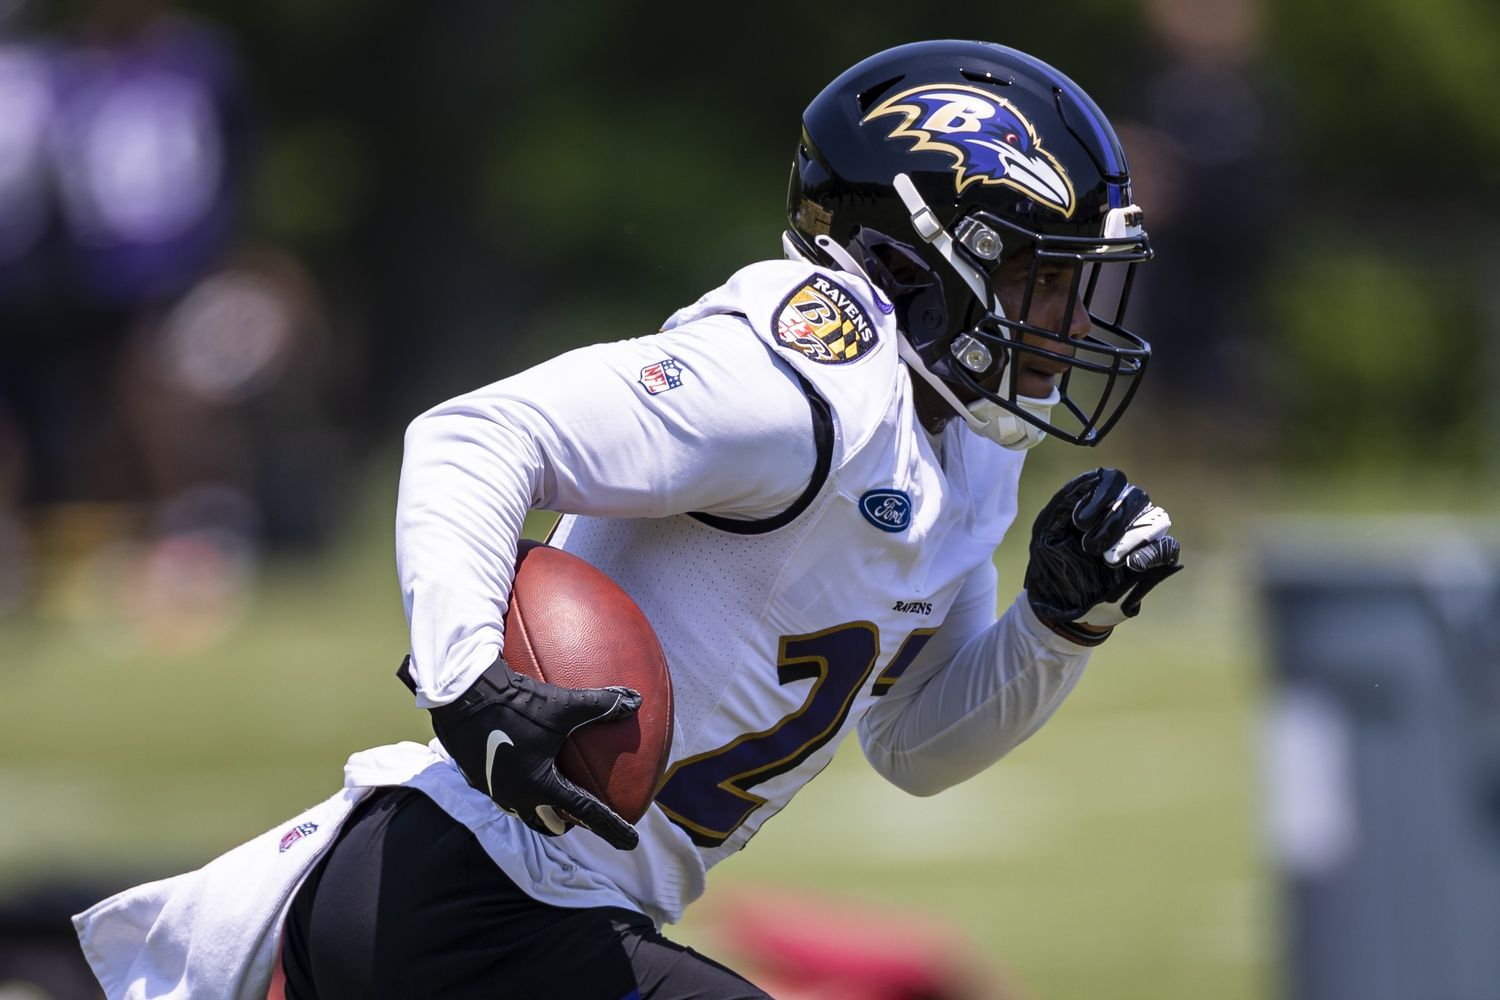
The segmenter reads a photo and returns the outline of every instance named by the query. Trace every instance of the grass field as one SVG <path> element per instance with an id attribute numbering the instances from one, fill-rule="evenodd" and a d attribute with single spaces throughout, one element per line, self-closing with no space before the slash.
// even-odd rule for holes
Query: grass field
<path id="1" fill-rule="evenodd" d="M 826 894 L 897 914 L 930 914 L 1009 969 L 1031 998 L 1251 999 L 1271 995 L 1275 939 L 1272 884 L 1257 847 L 1253 731 L 1261 670 L 1241 557 L 1208 510 L 1179 520 L 1185 536 L 1208 539 L 1189 548 L 1192 569 L 1151 599 L 1148 624 L 1133 624 L 1105 646 L 1074 696 L 1039 735 L 985 775 L 931 799 L 913 799 L 884 784 L 862 761 L 854 744 L 743 853 L 717 869 L 702 913 L 691 912 L 679 936 L 719 951 L 711 926 L 713 900 L 731 898 L 738 888 L 778 886 Z M 97 880 L 102 886 L 193 867 L 335 790 L 346 754 L 367 745 L 428 736 L 427 725 L 392 672 L 405 647 L 404 624 L 391 566 L 389 531 L 395 475 L 384 471 L 349 537 L 316 563 L 273 565 L 263 575 L 245 619 L 223 642 L 191 654 L 148 656 L 105 620 L 86 625 L 63 614 L 32 614 L 0 624 L 0 816 L 0 889 L 13 891 L 51 880 Z M 1002 591 L 1012 593 L 1024 563 L 1024 525 L 1001 551 Z M 1033 510 L 1060 475 L 1043 465 L 1030 479 L 1023 510 Z"/>

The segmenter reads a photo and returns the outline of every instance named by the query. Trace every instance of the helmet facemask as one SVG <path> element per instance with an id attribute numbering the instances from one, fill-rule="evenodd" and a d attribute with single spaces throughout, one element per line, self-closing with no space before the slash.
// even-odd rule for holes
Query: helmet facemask
<path id="1" fill-rule="evenodd" d="M 1044 431 L 1075 444 L 1093 445 L 1112 428 L 1134 395 L 1150 353 L 1147 342 L 1123 324 L 1137 265 L 1151 258 L 1151 249 L 1138 223 L 1138 209 L 1116 210 L 1136 217 L 1133 233 L 1101 238 L 1040 235 L 980 210 L 966 217 L 957 227 L 956 252 L 985 276 L 987 301 L 974 297 L 960 334 L 931 359 L 934 373 Z M 1008 316 L 995 290 L 1000 267 L 1028 247 L 1033 251 L 1015 315 Z M 1056 375 L 1055 408 L 1039 414 L 1037 402 L 1019 393 L 1018 376 L 1030 360 Z M 1056 326 L 1042 326 L 1032 318 L 1042 274 L 1066 285 L 1064 315 Z M 1069 337 L 1077 310 L 1083 309 L 1091 328 L 1081 337 Z M 982 255 L 994 241 L 1003 248 L 991 260 Z"/>
<path id="2" fill-rule="evenodd" d="M 897 239 L 866 229 L 855 234 L 856 254 L 867 275 L 891 297 L 911 350 L 902 352 L 909 365 L 977 431 L 1009 447 L 1028 448 L 1049 434 L 1082 446 L 1096 443 L 1113 426 L 1132 398 L 1149 354 L 1149 344 L 1123 325 L 1136 265 L 1152 255 L 1135 206 L 1110 211 L 1101 237 L 1047 236 L 981 209 L 969 212 L 948 231 L 939 224 L 906 177 L 898 177 L 895 186 L 910 211 L 915 234 L 943 260 L 935 265 Z M 1043 274 L 1068 282 L 1065 315 L 1056 329 L 1032 321 L 1032 307 Z M 1033 253 L 1015 316 L 1008 316 L 996 290 L 1000 268 L 1030 247 Z M 1029 360 L 1058 378 L 1053 392 L 1044 399 L 1023 395 L 1017 378 Z M 1085 310 L 1091 329 L 1082 337 L 1068 337 L 1076 308 Z M 951 323 L 950 312 L 963 312 Z"/>

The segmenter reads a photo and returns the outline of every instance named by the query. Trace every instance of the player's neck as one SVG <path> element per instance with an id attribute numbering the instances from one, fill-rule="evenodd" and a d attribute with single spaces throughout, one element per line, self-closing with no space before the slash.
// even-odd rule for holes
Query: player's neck
<path id="1" fill-rule="evenodd" d="M 919 422 L 925 431 L 933 435 L 938 435 L 950 420 L 957 416 L 951 405 L 921 378 L 911 377 L 913 407 Z"/>

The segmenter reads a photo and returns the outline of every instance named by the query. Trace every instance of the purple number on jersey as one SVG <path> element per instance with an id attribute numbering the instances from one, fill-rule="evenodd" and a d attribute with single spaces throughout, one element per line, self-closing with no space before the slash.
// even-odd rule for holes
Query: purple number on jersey
<path id="1" fill-rule="evenodd" d="M 879 635 L 875 624 L 860 620 L 805 635 L 781 637 L 776 675 L 780 685 L 811 679 L 813 683 L 802 706 L 764 731 L 742 735 L 724 746 L 677 762 L 667 775 L 656 798 L 657 805 L 701 847 L 715 847 L 724 843 L 766 800 L 749 789 L 800 765 L 838 734 L 847 719 L 855 698 L 879 659 Z M 919 628 L 909 635 L 875 683 L 872 694 L 883 695 L 909 665 L 935 630 Z"/>

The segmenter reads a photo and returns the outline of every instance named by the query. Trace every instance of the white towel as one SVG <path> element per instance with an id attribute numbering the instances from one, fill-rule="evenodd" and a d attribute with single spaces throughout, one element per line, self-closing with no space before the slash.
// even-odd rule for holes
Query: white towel
<path id="1" fill-rule="evenodd" d="M 376 785 L 404 784 L 438 759 L 424 746 L 407 743 L 353 755 L 345 769 L 345 788 L 325 801 L 219 857 L 197 870 L 123 891 L 72 918 L 82 949 L 109 1000 L 265 1000 L 279 951 L 281 927 L 295 892 L 332 843 L 351 811 Z"/>

